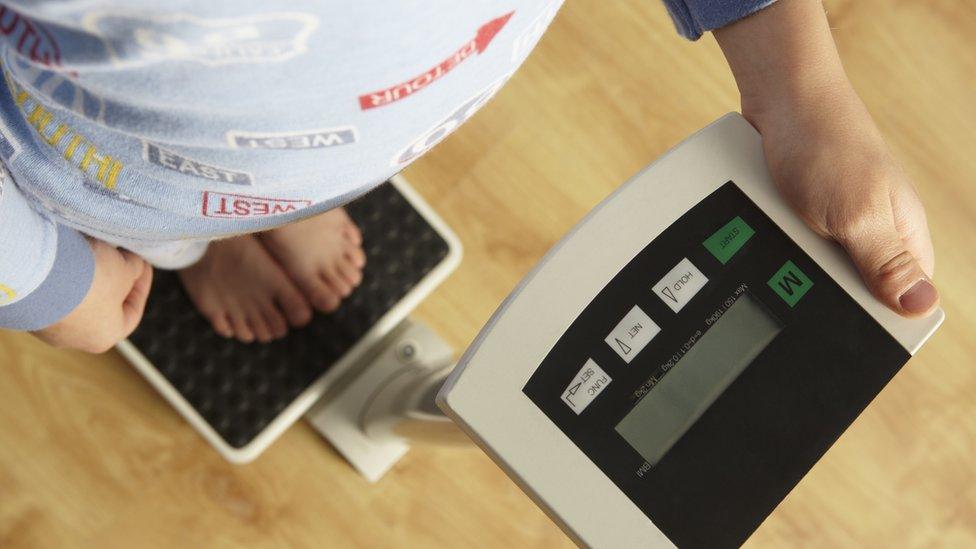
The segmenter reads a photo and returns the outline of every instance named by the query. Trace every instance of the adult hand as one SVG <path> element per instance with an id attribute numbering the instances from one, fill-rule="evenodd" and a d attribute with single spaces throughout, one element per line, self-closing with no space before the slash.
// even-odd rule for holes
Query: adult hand
<path id="1" fill-rule="evenodd" d="M 732 69 L 742 95 L 742 114 L 760 131 L 770 173 L 785 198 L 814 231 L 843 245 L 872 293 L 894 311 L 905 316 L 926 316 L 938 306 L 939 295 L 931 280 L 934 270 L 934 255 L 924 210 L 911 182 L 889 150 L 877 128 L 843 71 L 819 0 L 781 0 L 768 8 L 715 32 Z"/>
<path id="2" fill-rule="evenodd" d="M 140 257 L 128 251 L 117 249 L 101 241 L 89 239 L 94 257 L 95 269 L 91 286 L 86 296 L 75 310 L 53 325 L 32 333 L 38 338 L 54 346 L 72 348 L 94 353 L 104 352 L 126 337 L 136 328 L 142 317 L 152 280 L 152 267 Z"/>

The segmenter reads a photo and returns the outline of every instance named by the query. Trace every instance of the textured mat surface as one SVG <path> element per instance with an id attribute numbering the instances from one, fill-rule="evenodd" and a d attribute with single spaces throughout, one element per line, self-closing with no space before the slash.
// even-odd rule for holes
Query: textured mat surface
<path id="1" fill-rule="evenodd" d="M 306 388 L 329 369 L 370 327 L 428 273 L 448 255 L 448 245 L 426 221 L 390 184 L 385 184 L 348 206 L 347 210 L 362 230 L 368 260 L 362 285 L 331 315 L 318 314 L 307 328 L 291 332 L 282 340 L 266 344 L 243 344 L 217 336 L 203 317 L 195 311 L 174 272 L 157 271 L 143 321 L 130 340 L 160 372 L 233 448 L 244 447 Z"/>

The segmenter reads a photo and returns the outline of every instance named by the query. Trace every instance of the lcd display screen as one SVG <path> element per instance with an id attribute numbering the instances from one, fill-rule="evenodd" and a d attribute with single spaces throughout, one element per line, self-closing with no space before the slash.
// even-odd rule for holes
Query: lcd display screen
<path id="1" fill-rule="evenodd" d="M 775 337 L 782 329 L 780 322 L 767 311 L 765 307 L 748 293 L 743 293 L 694 345 L 633 408 L 616 426 L 616 431 L 651 465 L 658 463 L 669 450 Z"/>

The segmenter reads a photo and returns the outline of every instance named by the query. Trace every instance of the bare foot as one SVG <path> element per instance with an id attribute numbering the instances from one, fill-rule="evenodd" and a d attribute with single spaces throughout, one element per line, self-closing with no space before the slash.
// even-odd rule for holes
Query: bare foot
<path id="1" fill-rule="evenodd" d="M 188 294 L 200 312 L 209 319 L 216 332 L 225 337 L 234 337 L 246 343 L 256 340 L 266 342 L 283 337 L 287 333 L 288 325 L 299 327 L 309 323 L 312 315 L 311 307 L 283 270 L 254 235 L 246 235 L 212 242 L 203 258 L 198 263 L 180 271 L 179 275 Z"/>
<path id="2" fill-rule="evenodd" d="M 262 233 L 259 237 L 313 306 L 317 309 L 326 312 L 332 312 L 338 307 L 342 299 L 350 294 L 362 281 L 362 272 L 366 258 L 361 246 L 362 238 L 360 231 L 342 208 L 336 208 L 325 213 Z"/>

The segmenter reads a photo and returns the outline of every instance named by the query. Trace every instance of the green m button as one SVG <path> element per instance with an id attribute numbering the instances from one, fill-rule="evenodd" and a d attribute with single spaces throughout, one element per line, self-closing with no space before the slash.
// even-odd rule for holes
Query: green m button
<path id="1" fill-rule="evenodd" d="M 767 283 L 773 290 L 779 296 L 792 308 L 809 290 L 813 286 L 813 282 L 791 261 L 787 261 L 773 276 Z"/>

